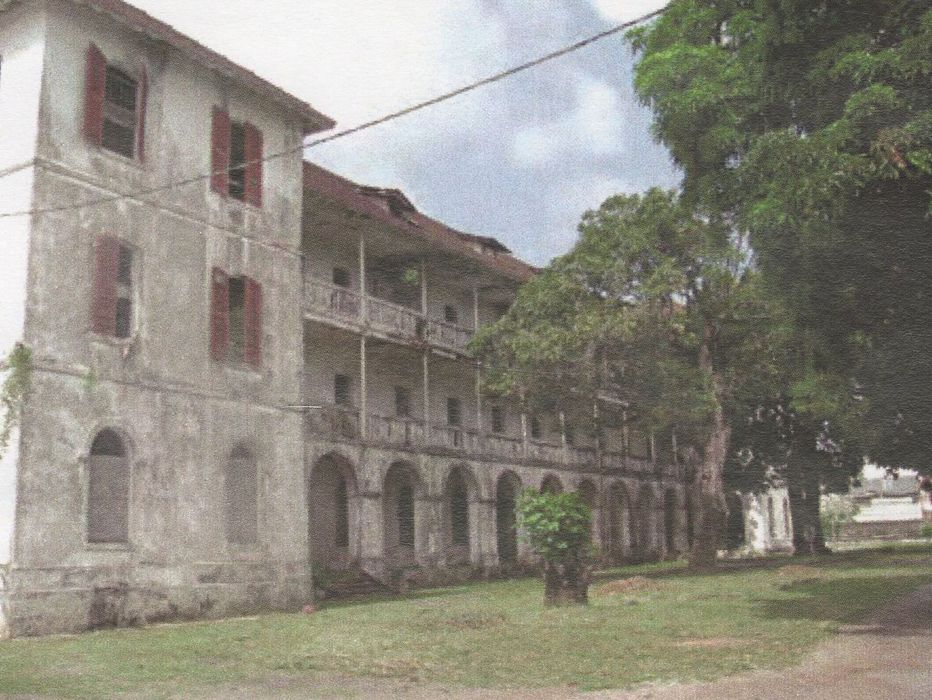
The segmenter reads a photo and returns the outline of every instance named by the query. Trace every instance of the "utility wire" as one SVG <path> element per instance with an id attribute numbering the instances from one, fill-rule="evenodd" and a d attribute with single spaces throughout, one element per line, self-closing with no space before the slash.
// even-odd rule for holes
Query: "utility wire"
<path id="1" fill-rule="evenodd" d="M 366 122 L 313 140 L 300 146 L 277 152 L 259 159 L 254 159 L 237 166 L 242 167 L 278 159 L 358 133 L 435 105 L 505 79 L 534 67 L 577 51 L 589 45 L 615 35 L 631 27 L 657 17 L 665 11 L 665 7 L 620 24 L 559 49 L 456 89 Z M 142 197 L 210 179 L 215 175 L 225 174 L 229 170 L 221 170 L 131 192 L 114 194 L 77 203 L 9 212 L 0 212 L 0 219 L 77 210 L 131 198 Z"/>

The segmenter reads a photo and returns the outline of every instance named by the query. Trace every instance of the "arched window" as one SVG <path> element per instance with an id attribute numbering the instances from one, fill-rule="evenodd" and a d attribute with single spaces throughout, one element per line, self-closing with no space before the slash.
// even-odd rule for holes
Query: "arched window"
<path id="1" fill-rule="evenodd" d="M 233 544 L 248 545 L 257 543 L 257 521 L 258 517 L 257 498 L 257 473 L 256 462 L 252 454 L 244 448 L 237 448 L 232 453 L 225 467 L 224 480 L 225 517 L 227 541 Z"/>
<path id="2" fill-rule="evenodd" d="M 128 539 L 128 515 L 130 478 L 128 461 L 125 446 L 117 433 L 108 428 L 98 433 L 92 444 L 88 468 L 87 539 L 89 543 L 126 543 Z"/>

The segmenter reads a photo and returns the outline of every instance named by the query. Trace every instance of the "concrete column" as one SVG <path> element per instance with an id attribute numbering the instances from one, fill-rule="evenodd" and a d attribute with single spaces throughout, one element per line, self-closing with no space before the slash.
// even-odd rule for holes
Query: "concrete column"
<path id="1" fill-rule="evenodd" d="M 363 439 L 367 439 L 368 405 L 367 376 L 367 338 L 364 332 L 360 337 L 360 413 L 359 418 L 360 434 Z"/>
<path id="2" fill-rule="evenodd" d="M 424 437 L 425 443 L 430 443 L 431 429 L 432 431 L 431 421 L 429 379 L 429 351 L 425 350 L 422 354 L 422 376 L 423 398 L 423 415 Z"/>
<path id="3" fill-rule="evenodd" d="M 360 566 L 364 571 L 377 578 L 382 579 L 386 572 L 385 566 L 383 504 L 382 493 L 368 492 L 360 494 L 358 501 L 359 533 L 359 554 Z"/>
<path id="4" fill-rule="evenodd" d="M 426 271 L 426 265 L 423 257 L 420 261 L 420 279 L 421 301 L 421 312 L 426 319 L 428 312 L 428 299 Z"/>
<path id="5" fill-rule="evenodd" d="M 360 233 L 358 248 L 359 278 L 360 310 L 360 319 L 363 324 L 367 323 L 367 288 L 366 265 L 366 249 L 364 236 Z"/>

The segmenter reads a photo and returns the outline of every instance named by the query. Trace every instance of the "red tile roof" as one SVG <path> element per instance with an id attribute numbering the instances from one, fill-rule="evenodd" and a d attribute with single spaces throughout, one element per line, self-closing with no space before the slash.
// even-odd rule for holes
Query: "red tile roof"
<path id="1" fill-rule="evenodd" d="M 333 128 L 335 122 L 306 103 L 223 56 L 179 32 L 172 27 L 141 10 L 121 0 L 71 0 L 77 4 L 85 5 L 111 16 L 134 30 L 166 43 L 197 62 L 233 80 L 301 117 L 305 134 Z"/>
<path id="2" fill-rule="evenodd" d="M 495 239 L 461 232 L 451 228 L 417 211 L 399 190 L 386 189 L 363 186 L 312 163 L 304 161 L 304 189 L 427 242 L 457 256 L 470 259 L 485 267 L 519 282 L 527 281 L 538 272 L 537 268 L 509 254 L 508 249 Z M 390 198 L 397 195 L 400 204 L 408 206 L 391 207 Z M 477 243 L 486 253 L 476 250 Z"/>

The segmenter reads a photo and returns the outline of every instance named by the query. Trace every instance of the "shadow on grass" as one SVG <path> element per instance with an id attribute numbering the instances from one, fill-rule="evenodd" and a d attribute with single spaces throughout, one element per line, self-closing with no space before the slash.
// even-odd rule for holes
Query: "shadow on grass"
<path id="1" fill-rule="evenodd" d="M 847 630 L 852 633 L 864 632 L 894 635 L 914 635 L 917 631 L 928 632 L 932 625 L 932 600 L 926 598 L 903 612 L 892 608 L 888 614 L 881 609 L 890 599 L 930 584 L 930 577 L 916 574 L 888 574 L 873 576 L 801 580 L 780 585 L 779 590 L 797 595 L 790 598 L 760 598 L 752 602 L 760 605 L 759 614 L 760 618 L 790 620 L 810 620 L 848 625 L 864 622 L 865 616 L 873 614 L 877 621 L 860 629 Z M 881 607 L 879 615 L 874 612 Z"/>

